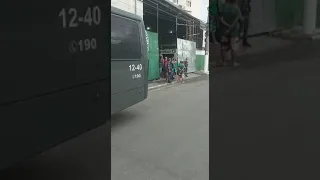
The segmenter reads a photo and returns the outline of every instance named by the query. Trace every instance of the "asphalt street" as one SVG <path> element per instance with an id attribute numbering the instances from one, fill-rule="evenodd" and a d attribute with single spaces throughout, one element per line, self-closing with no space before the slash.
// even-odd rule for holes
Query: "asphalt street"
<path id="1" fill-rule="evenodd" d="M 217 179 L 232 180 L 236 179 L 259 180 L 310 179 L 320 179 L 319 171 L 320 149 L 319 143 L 320 135 L 320 113 L 319 109 L 320 95 L 320 41 L 303 41 L 295 43 L 289 47 L 238 58 L 242 66 L 238 68 L 210 69 L 210 162 L 212 173 L 211 179 Z"/>
<path id="2" fill-rule="evenodd" d="M 151 91 L 147 100 L 137 105 L 130 108 L 114 117 L 112 123 L 112 179 L 131 180 L 209 180 L 209 174 L 209 85 L 208 76 L 206 76 L 195 81 Z"/>
<path id="3" fill-rule="evenodd" d="M 108 172 L 110 159 L 110 149 L 108 149 L 109 140 L 108 136 L 111 125 L 112 132 L 111 141 L 111 150 L 112 180 L 209 180 L 209 90 L 208 75 L 179 85 L 174 85 L 151 91 L 147 100 L 127 109 L 112 117 L 112 122 L 60 145 L 42 154 L 32 158 L 14 167 L 0 173 L 0 180 L 68 180 L 72 179 L 77 180 L 108 180 L 110 177 Z"/>

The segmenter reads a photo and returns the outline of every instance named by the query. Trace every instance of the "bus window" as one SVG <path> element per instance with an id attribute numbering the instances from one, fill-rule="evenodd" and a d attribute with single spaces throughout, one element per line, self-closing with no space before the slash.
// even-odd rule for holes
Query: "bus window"
<path id="1" fill-rule="evenodd" d="M 112 23 L 111 30 L 111 59 L 114 60 L 140 60 L 141 58 L 141 53 L 140 32 L 138 23 L 132 20 L 125 18 L 119 17 L 121 16 L 112 15 L 111 18 L 111 25 Z"/>

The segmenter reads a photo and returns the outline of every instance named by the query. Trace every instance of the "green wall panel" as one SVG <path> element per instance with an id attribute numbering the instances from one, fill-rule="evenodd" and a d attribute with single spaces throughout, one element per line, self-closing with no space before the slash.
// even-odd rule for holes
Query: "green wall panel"
<path id="1" fill-rule="evenodd" d="M 196 70 L 199 71 L 204 70 L 205 55 L 196 55 L 196 61 L 195 62 L 196 66 Z"/>
<path id="2" fill-rule="evenodd" d="M 158 79 L 160 78 L 159 65 L 159 55 L 158 38 L 158 34 L 156 33 L 151 32 L 147 31 L 148 39 L 146 39 L 150 42 L 148 42 L 148 46 L 149 66 L 148 80 L 153 80 Z"/>
<path id="3" fill-rule="evenodd" d="M 278 28 L 291 28 L 295 26 L 303 26 L 304 3 L 304 0 L 289 0 L 291 1 L 285 0 L 276 0 L 276 10 L 277 24 Z M 320 3 L 318 3 L 317 8 L 318 9 L 317 14 L 316 25 L 318 29 L 320 26 Z"/>
<path id="4" fill-rule="evenodd" d="M 317 9 L 317 13 L 316 26 L 318 28 L 320 28 L 320 1 L 318 0 Z"/>
<path id="5" fill-rule="evenodd" d="M 277 27 L 280 28 L 291 28 L 295 26 L 301 26 L 303 23 L 304 3 L 304 0 L 289 0 L 291 1 L 285 0 L 276 0 L 276 11 Z"/>

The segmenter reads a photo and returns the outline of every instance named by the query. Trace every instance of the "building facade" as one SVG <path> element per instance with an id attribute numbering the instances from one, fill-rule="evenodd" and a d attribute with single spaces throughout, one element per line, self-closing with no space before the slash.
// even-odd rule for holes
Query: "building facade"
<path id="1" fill-rule="evenodd" d="M 142 17 L 143 17 L 143 0 L 111 0 L 111 6 L 115 7 L 128 12 L 138 15 Z"/>
<path id="2" fill-rule="evenodd" d="M 159 79 L 162 68 L 161 64 L 159 62 L 159 55 L 162 55 L 166 57 L 178 57 L 182 60 L 188 60 L 189 64 L 189 72 L 199 71 L 203 71 L 205 66 L 205 56 L 203 39 L 203 32 L 205 28 L 199 20 L 197 15 L 192 15 L 197 11 L 191 11 L 197 6 L 194 6 L 193 0 L 165 0 L 167 1 L 159 0 L 111 0 L 111 6 L 115 7 L 142 17 L 146 28 L 148 45 L 149 67 L 148 79 L 151 80 Z"/>
<path id="3" fill-rule="evenodd" d="M 169 1 L 176 5 L 180 8 L 190 13 L 191 13 L 193 5 L 194 5 L 193 2 L 195 0 L 167 0 Z"/>

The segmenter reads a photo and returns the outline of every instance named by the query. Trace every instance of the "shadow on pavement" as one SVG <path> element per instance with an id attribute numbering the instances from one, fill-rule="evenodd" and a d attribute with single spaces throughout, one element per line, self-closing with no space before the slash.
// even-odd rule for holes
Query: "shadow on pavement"
<path id="1" fill-rule="evenodd" d="M 319 179 L 318 166 L 320 149 L 319 144 L 320 135 L 319 130 L 319 124 L 320 114 L 318 108 L 320 98 L 319 94 L 320 90 L 318 83 L 320 79 L 320 60 L 319 41 L 301 41 L 285 48 L 240 57 L 242 67 L 238 68 L 220 69 L 210 71 L 210 141 L 215 142 L 210 154 L 218 154 L 209 160 L 216 166 L 212 168 L 215 175 L 212 179 L 271 179 L 275 180 L 292 179 Z"/>
<path id="2" fill-rule="evenodd" d="M 221 67 L 217 68 L 214 63 L 210 63 L 210 75 L 212 75 L 229 72 L 234 72 L 235 69 L 238 70 L 254 69 L 255 68 L 272 66 L 277 64 L 282 63 L 297 61 L 312 61 L 316 57 L 320 56 L 320 51 L 317 50 L 320 45 L 320 41 L 300 40 L 302 41 L 296 41 L 289 45 L 281 47 L 268 49 L 255 53 L 251 53 L 238 56 L 236 60 L 240 62 L 241 66 L 236 68 L 230 67 Z"/>
<path id="3" fill-rule="evenodd" d="M 102 127 L 98 128 L 73 139 L 39 155 L 33 157 L 17 165 L 6 170 L 0 171 L 0 179 L 3 180 L 72 180 L 93 180 L 110 179 L 110 160 L 111 162 L 110 153 L 110 123 L 108 123 Z"/>
<path id="4" fill-rule="evenodd" d="M 130 112 L 125 110 L 122 111 L 117 113 L 111 116 L 111 128 L 126 126 L 129 122 L 130 123 L 134 118 L 135 120 L 136 114 Z"/>

